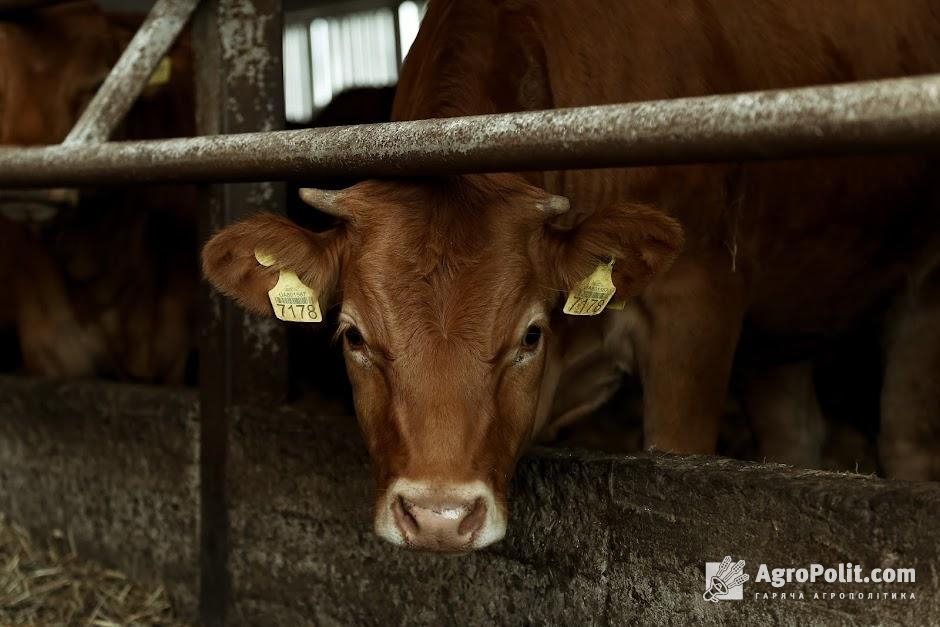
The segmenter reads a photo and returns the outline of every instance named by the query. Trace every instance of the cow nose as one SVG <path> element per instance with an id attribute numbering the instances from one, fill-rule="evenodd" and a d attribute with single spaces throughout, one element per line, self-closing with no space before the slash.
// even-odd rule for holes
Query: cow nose
<path id="1" fill-rule="evenodd" d="M 424 548 L 443 550 L 459 550 L 470 545 L 474 536 L 482 527 L 486 518 L 486 505 L 481 497 L 471 501 L 456 502 L 431 499 L 412 500 L 400 495 L 392 504 L 395 522 L 399 530 L 412 545 Z"/>
<path id="2" fill-rule="evenodd" d="M 398 482 L 390 492 L 385 516 L 380 515 L 386 522 L 377 524 L 379 534 L 393 542 L 414 548 L 437 551 L 467 551 L 487 545 L 501 538 L 505 530 L 505 523 L 496 510 L 491 491 L 480 484 L 465 485 L 448 489 L 440 487 L 433 488 L 410 482 Z"/>

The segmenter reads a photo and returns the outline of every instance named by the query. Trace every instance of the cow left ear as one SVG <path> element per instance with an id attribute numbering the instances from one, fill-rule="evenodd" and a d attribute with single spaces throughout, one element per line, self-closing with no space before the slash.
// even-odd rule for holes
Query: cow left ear
<path id="1" fill-rule="evenodd" d="M 599 264 L 614 260 L 612 279 L 617 289 L 616 299 L 637 296 L 655 277 L 667 271 L 681 252 L 684 242 L 683 230 L 679 222 L 653 207 L 637 204 L 618 204 L 596 211 L 571 229 L 564 230 L 555 228 L 549 223 L 546 227 L 546 237 L 551 244 L 549 252 L 557 286 L 568 290 L 593 272 Z"/>
<path id="2" fill-rule="evenodd" d="M 202 254 L 204 275 L 219 291 L 233 298 L 250 311 L 264 315 L 275 315 L 267 293 L 277 284 L 280 270 L 294 271 L 303 284 L 317 292 L 323 304 L 328 302 L 338 283 L 346 239 L 345 227 L 338 227 L 327 232 L 317 233 L 304 229 L 282 216 L 262 213 L 227 227 L 217 233 L 205 244 Z M 272 259 L 272 265 L 262 265 L 258 258 L 259 253 Z"/>

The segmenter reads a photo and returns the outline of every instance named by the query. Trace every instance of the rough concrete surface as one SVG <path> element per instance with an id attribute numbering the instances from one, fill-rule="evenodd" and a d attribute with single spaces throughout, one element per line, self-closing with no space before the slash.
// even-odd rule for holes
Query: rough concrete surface
<path id="1" fill-rule="evenodd" d="M 523 459 L 511 495 L 508 538 L 489 550 L 461 557 L 413 553 L 387 545 L 371 533 L 374 487 L 354 418 L 319 417 L 290 408 L 269 410 L 240 408 L 233 410 L 227 488 L 230 524 L 231 624 L 262 625 L 612 624 L 616 625 L 761 624 L 797 625 L 940 623 L 940 549 L 936 522 L 940 516 L 940 487 L 699 457 L 621 456 L 541 449 Z M 192 392 L 98 383 L 68 383 L 0 377 L 0 510 L 36 530 L 71 528 L 82 552 L 141 576 L 164 580 L 178 605 L 193 616 L 198 589 L 197 401 Z M 725 555 L 746 560 L 745 571 L 754 578 L 762 562 L 772 569 L 853 562 L 866 568 L 916 568 L 915 584 L 790 584 L 778 589 L 766 583 L 746 582 L 743 601 L 703 602 L 705 561 L 720 562 Z M 805 599 L 779 600 L 779 593 L 804 593 Z M 913 593 L 916 599 L 891 599 L 889 594 Z M 835 592 L 846 599 L 812 598 Z M 868 600 L 867 593 L 889 595 Z"/>
<path id="2" fill-rule="evenodd" d="M 194 616 L 198 590 L 198 556 L 196 552 L 198 511 L 197 406 L 194 393 L 181 390 L 169 392 L 142 386 L 0 377 L 0 511 L 33 531 L 44 534 L 54 529 L 71 530 L 80 554 L 124 570 L 142 581 L 164 581 L 180 616 Z"/>
<path id="3" fill-rule="evenodd" d="M 538 450 L 523 460 L 510 499 L 510 530 L 505 541 L 481 553 L 460 557 L 413 553 L 387 545 L 371 534 L 373 487 L 354 420 L 311 417 L 293 410 L 265 411 L 242 409 L 235 420 L 229 470 L 234 616 L 240 624 L 323 625 L 368 624 L 660 624 L 926 624 L 940 622 L 937 519 L 940 515 L 940 487 L 699 457 L 621 456 Z M 766 583 L 746 582 L 744 601 L 703 602 L 705 561 L 720 562 L 725 555 L 746 560 L 745 571 L 754 579 L 762 562 L 771 569 L 852 562 L 865 568 L 916 567 L 916 584 L 790 584 L 778 589 Z M 867 593 L 915 593 L 915 600 L 867 599 Z M 805 599 L 779 600 L 779 593 L 803 591 Z M 845 593 L 846 599 L 822 599 L 822 593 Z M 764 593 L 778 593 L 778 599 L 753 598 Z M 864 600 L 847 598 L 862 591 Z"/>

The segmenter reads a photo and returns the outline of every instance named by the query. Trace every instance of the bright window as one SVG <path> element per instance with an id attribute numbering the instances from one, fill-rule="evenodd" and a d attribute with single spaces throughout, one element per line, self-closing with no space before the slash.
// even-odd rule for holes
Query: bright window
<path id="1" fill-rule="evenodd" d="M 396 84 L 401 63 L 413 42 L 426 7 L 426 2 L 409 0 L 402 2 L 376 2 L 373 8 L 344 12 L 342 4 L 334 5 L 330 11 L 299 11 L 287 15 L 283 44 L 283 58 L 286 118 L 291 123 L 307 123 L 340 92 L 355 87 L 378 87 Z"/>

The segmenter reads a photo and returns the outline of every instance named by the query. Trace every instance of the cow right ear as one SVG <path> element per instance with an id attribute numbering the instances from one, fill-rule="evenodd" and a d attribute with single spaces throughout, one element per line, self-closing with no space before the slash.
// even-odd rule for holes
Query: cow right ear
<path id="1" fill-rule="evenodd" d="M 301 227 L 284 217 L 272 214 L 260 214 L 225 228 L 214 235 L 205 245 L 202 252 L 203 272 L 212 285 L 222 293 L 233 298 L 249 311 L 265 315 L 274 315 L 267 293 L 276 285 L 280 269 L 294 271 L 304 284 L 317 292 L 322 302 L 327 302 L 337 286 L 346 238 L 346 232 L 343 226 L 321 233 L 310 231 Z M 256 250 L 274 258 L 274 263 L 268 267 L 261 265 L 256 258 Z"/>

